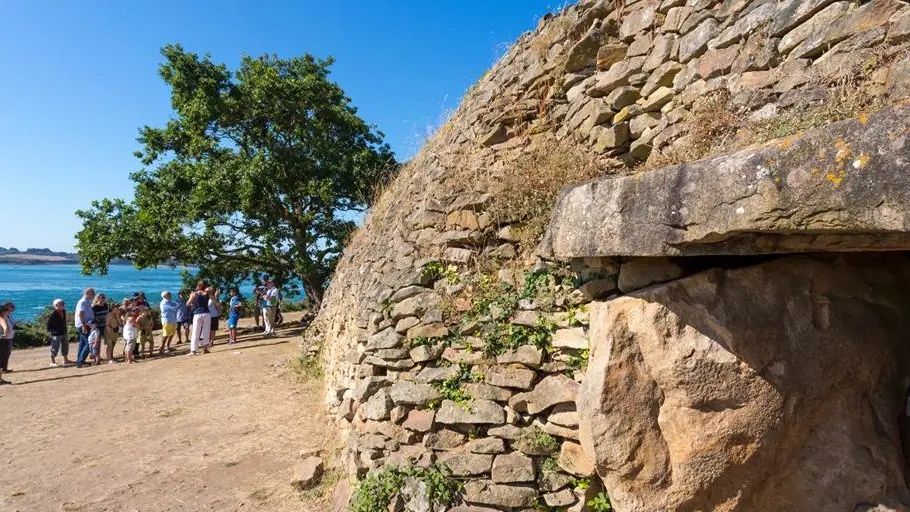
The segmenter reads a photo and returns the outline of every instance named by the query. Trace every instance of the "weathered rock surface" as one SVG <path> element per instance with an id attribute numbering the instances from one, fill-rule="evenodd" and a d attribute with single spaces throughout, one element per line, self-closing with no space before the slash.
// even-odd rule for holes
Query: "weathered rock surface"
<path id="1" fill-rule="evenodd" d="M 906 335 L 910 326 L 910 264 L 904 256 L 790 256 L 747 268 L 710 270 L 592 307 L 592 359 L 578 402 L 582 445 L 592 455 L 617 511 L 685 510 L 873 510 L 906 510 L 910 497 L 904 477 L 907 466 L 900 439 L 898 416 L 903 411 L 910 368 Z"/>
<path id="2" fill-rule="evenodd" d="M 294 470 L 294 475 L 291 484 L 295 489 L 303 491 L 310 489 L 318 485 L 321 480 L 323 473 L 323 462 L 321 458 L 317 456 L 310 456 L 297 465 Z"/>
<path id="3" fill-rule="evenodd" d="M 600 180 L 564 189 L 540 252 L 549 257 L 707 255 L 754 254 L 819 251 L 910 250 L 910 105 L 904 105 L 859 119 L 849 120 L 730 155 L 658 170 L 632 177 Z"/>
<path id="4" fill-rule="evenodd" d="M 463 406 L 451 400 L 444 400 L 439 410 L 436 415 L 436 422 L 443 424 L 500 424 L 504 422 L 505 416 L 505 410 L 494 402 L 487 400 L 476 399 Z"/>

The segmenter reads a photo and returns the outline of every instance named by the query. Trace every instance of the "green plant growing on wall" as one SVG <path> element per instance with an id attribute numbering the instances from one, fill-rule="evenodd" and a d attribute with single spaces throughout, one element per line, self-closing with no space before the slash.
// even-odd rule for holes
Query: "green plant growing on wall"
<path id="1" fill-rule="evenodd" d="M 557 462 L 557 458 L 554 454 L 542 460 L 540 464 L 540 469 L 543 474 L 551 474 L 558 473 L 560 469 Z"/>
<path id="2" fill-rule="evenodd" d="M 608 496 L 606 495 L 605 491 L 601 491 L 590 500 L 587 503 L 588 508 L 593 512 L 611 512 L 613 509 Z"/>
<path id="3" fill-rule="evenodd" d="M 483 380 L 483 375 L 479 373 L 474 372 L 472 367 L 465 362 L 458 363 L 459 369 L 459 373 L 440 382 L 433 383 L 433 386 L 442 394 L 443 398 L 453 401 L 465 407 L 473 397 L 462 388 L 462 384 L 466 382 L 478 382 Z"/>
<path id="4" fill-rule="evenodd" d="M 386 466 L 379 470 L 368 473 L 364 479 L 359 483 L 350 503 L 349 512 L 388 512 L 390 504 L 409 478 L 415 478 L 426 485 L 427 493 L 431 505 L 447 507 L 457 502 L 463 486 L 457 481 L 451 478 L 445 466 L 438 464 L 430 467 L 420 467 L 406 466 L 402 467 Z"/>
<path id="5" fill-rule="evenodd" d="M 593 481 L 592 477 L 579 477 L 571 479 L 570 483 L 573 489 L 578 490 L 585 490 L 589 488 Z"/>
<path id="6" fill-rule="evenodd" d="M 552 335 L 556 328 L 554 323 L 542 317 L 535 326 L 514 325 L 507 322 L 498 322 L 485 324 L 480 330 L 480 335 L 484 342 L 484 352 L 490 356 L 500 355 L 507 350 L 516 348 L 523 345 L 532 345 L 546 352 L 551 350 Z"/>
<path id="7" fill-rule="evenodd" d="M 444 278 L 448 284 L 458 284 L 461 280 L 461 276 L 459 275 L 457 266 L 453 265 L 446 265 L 437 261 L 432 261 L 425 264 L 421 271 L 423 277 L 432 281 L 436 281 Z"/>
<path id="8" fill-rule="evenodd" d="M 536 426 L 532 426 L 523 432 L 523 440 L 530 446 L 536 449 L 545 450 L 553 452 L 559 449 L 560 444 L 553 436 L 545 432 Z"/>

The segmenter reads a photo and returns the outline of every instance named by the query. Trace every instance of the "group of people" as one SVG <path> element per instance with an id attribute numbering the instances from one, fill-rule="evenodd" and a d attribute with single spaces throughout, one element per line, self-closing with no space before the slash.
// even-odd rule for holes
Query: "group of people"
<path id="1" fill-rule="evenodd" d="M 69 337 L 66 304 L 62 299 L 53 300 L 53 310 L 46 323 L 50 352 L 51 366 L 57 367 L 57 354 L 63 356 L 63 365 L 74 364 L 77 368 L 100 364 L 106 360 L 110 364 L 116 363 L 114 351 L 119 338 L 124 340 L 123 357 L 125 362 L 132 363 L 145 354 L 150 358 L 155 357 L 154 322 L 153 311 L 143 292 L 138 292 L 120 302 L 112 302 L 102 293 L 96 293 L 93 288 L 87 288 L 74 308 L 74 325 L 79 340 L 75 361 L 69 359 Z M 226 310 L 229 345 L 237 342 L 237 325 L 244 306 L 237 289 L 230 289 L 227 304 L 223 305 L 219 299 L 221 291 L 200 281 L 191 293 L 179 292 L 176 301 L 169 291 L 162 292 L 159 306 L 161 325 L 161 340 L 157 354 L 161 356 L 173 351 L 171 344 L 189 343 L 191 357 L 200 352 L 207 353 L 214 342 L 222 313 Z M 279 319 L 281 294 L 272 280 L 254 289 L 256 326 L 262 318 L 265 337 L 275 336 L 276 323 Z M 16 324 L 12 317 L 15 307 L 13 303 L 0 304 L 0 384 L 9 383 L 1 377 L 10 371 L 8 366 Z"/>

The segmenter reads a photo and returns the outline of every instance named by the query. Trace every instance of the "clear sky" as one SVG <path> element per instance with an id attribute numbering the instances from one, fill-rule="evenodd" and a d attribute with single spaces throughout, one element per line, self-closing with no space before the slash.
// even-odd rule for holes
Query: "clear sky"
<path id="1" fill-rule="evenodd" d="M 447 110 L 456 107 L 462 95 L 521 33 L 535 28 L 540 16 L 557 8 L 560 0 L 378 0 L 198 1 L 0 0 L 0 144 L 0 218 L 7 220 L 0 229 L 0 247 L 49 247 L 55 250 L 72 250 L 79 223 L 73 212 L 103 197 L 133 197 L 128 173 L 140 167 L 135 157 L 137 129 L 142 125 L 162 126 L 171 114 L 168 90 L 157 75 L 161 45 L 180 42 L 188 51 L 211 54 L 213 59 L 235 69 L 241 55 L 275 54 L 284 58 L 309 52 L 320 57 L 335 56 L 332 78 L 344 88 L 363 118 L 379 127 L 400 159 L 410 157 Z"/>

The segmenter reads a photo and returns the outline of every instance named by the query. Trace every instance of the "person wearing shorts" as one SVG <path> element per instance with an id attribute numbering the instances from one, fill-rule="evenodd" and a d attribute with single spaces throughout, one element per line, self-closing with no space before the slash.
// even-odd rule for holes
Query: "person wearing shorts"
<path id="1" fill-rule="evenodd" d="M 229 344 L 233 344 L 236 343 L 236 330 L 240 315 L 240 310 L 242 306 L 242 302 L 238 296 L 238 292 L 236 288 L 232 288 L 229 290 L 230 296 L 229 309 L 227 325 L 229 332 Z"/>
<path id="2" fill-rule="evenodd" d="M 53 302 L 54 309 L 48 318 L 46 327 L 50 343 L 50 351 L 51 367 L 57 367 L 56 358 L 58 351 L 63 357 L 63 365 L 74 363 L 68 357 L 68 353 L 69 343 L 67 335 L 67 321 L 64 301 L 56 298 Z"/>
<path id="3" fill-rule="evenodd" d="M 167 352 L 170 352 L 170 344 L 176 333 L 178 328 L 177 317 L 179 307 L 178 303 L 173 301 L 171 293 L 168 290 L 161 293 L 162 300 L 160 306 L 162 325 L 162 340 L 159 355 L 163 355 Z"/>

